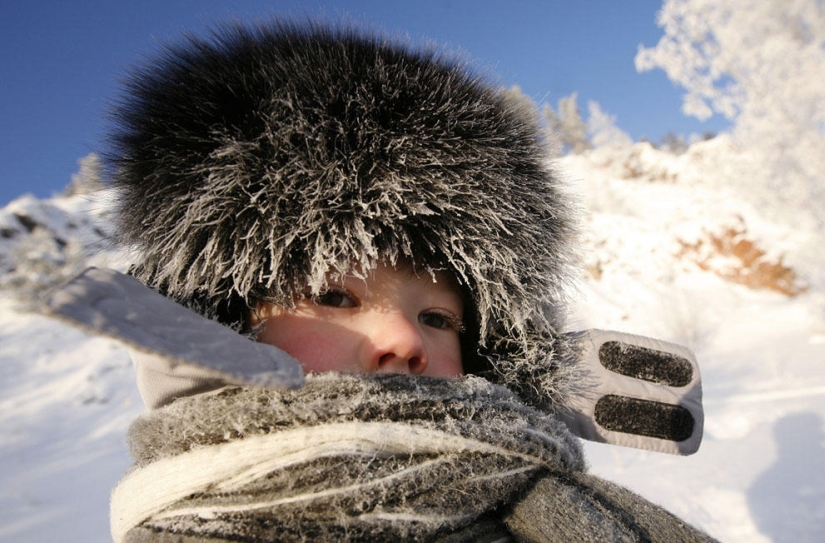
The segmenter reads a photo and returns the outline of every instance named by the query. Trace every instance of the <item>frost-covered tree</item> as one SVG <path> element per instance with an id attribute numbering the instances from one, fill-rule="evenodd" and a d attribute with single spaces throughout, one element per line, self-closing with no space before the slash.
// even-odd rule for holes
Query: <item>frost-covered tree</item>
<path id="1" fill-rule="evenodd" d="M 823 88 L 822 84 L 825 67 L 825 9 L 821 0 L 666 0 L 658 16 L 658 24 L 665 29 L 665 34 L 654 48 L 640 48 L 635 60 L 638 71 L 662 68 L 671 80 L 685 88 L 683 112 L 703 120 L 718 112 L 733 121 L 745 116 L 779 115 L 793 122 L 807 124 L 811 117 L 821 125 L 825 120 L 822 104 Z"/>
<path id="2" fill-rule="evenodd" d="M 66 196 L 70 196 L 80 194 L 88 194 L 105 188 L 102 181 L 102 165 L 98 154 L 91 153 L 78 160 L 79 171 L 71 176 L 71 182 L 66 188 L 64 192 Z"/>
<path id="3" fill-rule="evenodd" d="M 561 98 L 558 103 L 558 113 L 549 104 L 545 104 L 543 113 L 549 129 L 554 133 L 564 152 L 581 153 L 591 147 L 587 134 L 588 130 L 577 104 L 577 93 L 573 92 L 570 96 Z"/>
<path id="4" fill-rule="evenodd" d="M 606 147 L 625 148 L 631 146 L 633 142 L 632 138 L 617 126 L 615 116 L 610 115 L 602 110 L 600 105 L 594 101 L 588 102 L 588 112 L 587 131 L 589 136 L 589 140 L 595 148 Z"/>
<path id="5" fill-rule="evenodd" d="M 765 164 L 764 188 L 751 178 L 751 190 L 783 200 L 792 207 L 807 207 L 814 218 L 820 213 L 813 209 L 825 205 L 825 83 L 825 2 L 817 0 L 666 0 L 658 16 L 658 23 L 666 33 L 654 48 L 640 47 L 636 57 L 636 68 L 641 71 L 662 68 L 671 80 L 684 88 L 683 112 L 704 120 L 716 112 L 734 121 L 733 139 L 740 149 L 750 151 Z"/>

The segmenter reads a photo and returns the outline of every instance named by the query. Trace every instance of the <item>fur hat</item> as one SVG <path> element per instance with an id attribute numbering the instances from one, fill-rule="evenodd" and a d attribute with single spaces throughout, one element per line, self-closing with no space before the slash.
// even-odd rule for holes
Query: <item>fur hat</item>
<path id="1" fill-rule="evenodd" d="M 466 292 L 475 317 L 472 349 L 465 350 L 465 368 L 481 358 L 493 366 L 495 378 L 528 394 L 538 386 L 550 391 L 558 384 L 549 369 L 558 355 L 557 339 L 564 311 L 564 291 L 570 277 L 574 223 L 573 206 L 548 162 L 546 141 L 536 116 L 457 59 L 430 49 L 420 50 L 346 27 L 276 21 L 258 26 L 226 25 L 204 38 L 189 37 L 132 74 L 117 110 L 111 161 L 120 198 L 119 227 L 123 240 L 138 252 L 137 278 L 208 316 L 230 323 L 254 296 L 287 305 L 307 284 L 317 293 L 329 272 L 345 273 L 405 258 L 426 269 L 451 271 Z"/>

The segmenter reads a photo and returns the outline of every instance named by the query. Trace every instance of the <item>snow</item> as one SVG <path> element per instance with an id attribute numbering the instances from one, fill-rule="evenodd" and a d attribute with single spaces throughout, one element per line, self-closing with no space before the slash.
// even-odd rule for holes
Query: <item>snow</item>
<path id="1" fill-rule="evenodd" d="M 590 250 L 586 256 L 592 275 L 584 280 L 573 320 L 574 327 L 609 328 L 657 337 L 687 345 L 695 351 L 704 375 L 705 440 L 698 454 L 680 459 L 588 442 L 586 449 L 593 472 L 631 488 L 724 541 L 825 541 L 825 323 L 822 300 L 823 255 L 815 248 L 823 233 L 809 230 L 809 222 L 795 230 L 789 209 L 759 210 L 739 194 L 740 184 L 724 182 L 732 173 L 720 168 L 731 157 L 726 137 L 717 141 L 697 143 L 684 155 L 673 156 L 641 143 L 625 149 L 598 149 L 586 155 L 566 157 L 563 164 L 572 183 L 579 185 L 589 215 L 585 234 Z M 718 273 L 702 269 L 679 249 L 711 232 L 723 231 L 730 223 L 745 225 L 746 236 L 765 252 L 762 260 L 791 262 L 808 291 L 791 298 L 768 289 L 753 289 L 723 279 Z M 742 266 L 742 262 L 728 256 L 725 266 Z M 628 160 L 639 166 L 629 173 Z"/>
<path id="2" fill-rule="evenodd" d="M 143 408 L 135 386 L 130 360 L 124 349 L 110 340 L 92 337 L 41 316 L 17 312 L 7 297 L 0 301 L 0 419 L 0 487 L 0 541 L 30 542 L 67 541 L 108 541 L 108 493 L 130 463 L 124 436 L 129 423 Z"/>
<path id="3" fill-rule="evenodd" d="M 808 222 L 794 222 L 792 211 L 767 197 L 747 198 L 739 178 L 746 163 L 725 137 L 692 145 L 685 154 L 673 155 L 643 144 L 606 147 L 561 159 L 560 164 L 587 211 L 583 236 L 587 269 L 575 298 L 570 329 L 595 327 L 651 336 L 687 345 L 695 351 L 703 372 L 706 416 L 704 444 L 696 455 L 681 457 L 590 443 L 585 448 L 593 472 L 630 488 L 726 542 L 825 541 L 825 257 L 818 247 L 823 234 Z M 117 343 L 85 334 L 21 308 L 8 289 L 0 292 L 0 499 L 0 541 L 108 541 L 108 494 L 131 463 L 124 437 L 129 424 L 142 410 L 128 354 Z M 0 210 L 2 277 L 14 273 L 13 249 L 30 235 L 13 214 L 27 216 L 63 240 L 78 239 L 87 249 L 85 261 L 123 267 L 123 259 L 102 242 L 108 229 L 107 195 L 36 200 L 26 196 Z M 684 250 L 732 227 L 763 252 L 760 262 L 782 263 L 792 269 L 801 292 L 793 298 L 770 288 L 770 277 L 749 286 L 732 278 L 755 275 L 735 254 L 716 254 L 709 242 L 698 253 Z"/>

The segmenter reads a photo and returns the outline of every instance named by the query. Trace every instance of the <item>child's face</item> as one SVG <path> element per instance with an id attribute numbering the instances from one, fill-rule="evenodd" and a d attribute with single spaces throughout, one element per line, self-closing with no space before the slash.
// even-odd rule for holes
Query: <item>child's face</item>
<path id="1" fill-rule="evenodd" d="M 268 302 L 259 302 L 250 314 L 250 325 L 259 328 L 258 340 L 281 348 L 298 360 L 306 372 L 336 371 L 347 373 L 379 372 L 417 374 L 441 377 L 458 376 L 463 374 L 459 338 L 463 315 L 463 305 L 459 289 L 452 278 L 445 274 L 437 273 L 435 283 L 428 271 L 416 275 L 409 266 L 390 267 L 381 265 L 362 279 L 349 275 L 330 283 L 328 290 L 316 297 L 305 297 L 296 301 L 294 309 L 287 309 Z"/>

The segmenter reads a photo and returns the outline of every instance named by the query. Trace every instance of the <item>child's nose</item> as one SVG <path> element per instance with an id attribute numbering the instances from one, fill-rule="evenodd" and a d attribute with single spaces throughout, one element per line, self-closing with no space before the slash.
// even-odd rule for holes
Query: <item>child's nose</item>
<path id="1" fill-rule="evenodd" d="M 412 320 L 400 313 L 384 314 L 377 316 L 374 331 L 371 335 L 365 361 L 365 369 L 371 372 L 384 373 L 423 374 L 428 365 L 428 359 L 423 338 L 417 326 L 417 320 Z"/>

